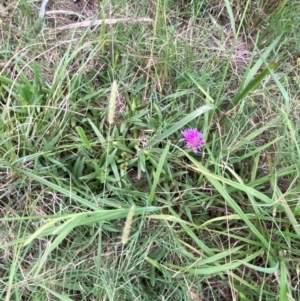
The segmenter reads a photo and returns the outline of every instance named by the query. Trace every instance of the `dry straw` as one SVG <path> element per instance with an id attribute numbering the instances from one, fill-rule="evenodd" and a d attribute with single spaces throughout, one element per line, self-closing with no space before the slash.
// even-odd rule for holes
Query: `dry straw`
<path id="1" fill-rule="evenodd" d="M 122 18 L 118 19 L 105 19 L 90 21 L 91 20 L 86 21 L 78 22 L 59 27 L 54 30 L 58 31 L 56 30 L 62 30 L 78 28 L 82 28 L 96 26 L 100 26 L 104 24 L 109 25 L 120 23 L 135 23 L 140 22 L 145 23 L 152 23 L 154 19 L 146 18 Z M 45 14 L 50 14 L 50 12 L 49 12 Z"/>
<path id="2" fill-rule="evenodd" d="M 134 212 L 135 206 L 132 206 L 128 214 L 125 225 L 123 232 L 122 239 L 122 243 L 123 245 L 127 243 L 130 233 L 130 228 L 132 223 Z"/>
<path id="3" fill-rule="evenodd" d="M 107 118 L 109 125 L 113 124 L 114 120 L 115 113 L 116 107 L 117 89 L 117 82 L 114 80 L 111 87 L 111 92 L 109 102 L 108 119 Z"/>

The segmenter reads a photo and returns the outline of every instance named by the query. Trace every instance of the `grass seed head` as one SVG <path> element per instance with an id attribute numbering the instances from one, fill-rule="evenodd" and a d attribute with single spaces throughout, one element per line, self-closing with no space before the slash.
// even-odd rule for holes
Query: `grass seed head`
<path id="1" fill-rule="evenodd" d="M 122 239 L 122 243 L 123 245 L 127 243 L 130 233 L 130 228 L 132 223 L 134 212 L 134 206 L 132 206 L 128 214 L 125 225 L 123 232 Z"/>
<path id="2" fill-rule="evenodd" d="M 114 80 L 111 87 L 111 92 L 109 102 L 108 120 L 108 122 L 110 125 L 114 123 L 114 119 L 116 108 L 116 104 L 117 92 L 117 82 Z"/>

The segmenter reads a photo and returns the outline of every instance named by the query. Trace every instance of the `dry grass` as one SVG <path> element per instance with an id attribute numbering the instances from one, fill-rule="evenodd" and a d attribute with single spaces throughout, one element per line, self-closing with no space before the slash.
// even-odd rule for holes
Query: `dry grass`
<path id="1" fill-rule="evenodd" d="M 146 300 L 273 300 L 287 301 L 290 294 L 297 301 L 300 294 L 294 290 L 299 281 L 298 269 L 299 245 L 297 236 L 299 215 L 299 145 L 298 141 L 299 123 L 297 48 L 287 50 L 287 44 L 298 39 L 284 37 L 267 58 L 267 63 L 276 60 L 282 65 L 267 76 L 232 109 L 227 109 L 249 71 L 272 42 L 273 31 L 281 32 L 281 26 L 268 25 L 279 11 L 288 17 L 292 12 L 281 7 L 283 1 L 251 1 L 239 34 L 235 36 L 224 1 L 90 1 L 49 1 L 42 20 L 38 19 L 41 2 L 4 2 L 0 7 L 1 52 L 0 57 L 0 100 L 2 111 L 0 118 L 0 154 L 1 160 L 0 187 L 0 261 L 0 300 Z M 180 131 L 171 130 L 179 125 L 202 129 L 206 142 L 198 156 L 185 151 Z M 245 1 L 231 1 L 231 8 L 238 28 L 246 7 Z M 212 98 L 216 107 L 194 118 L 192 113 L 210 102 Z M 113 96 L 114 104 L 110 110 L 108 101 L 113 82 L 118 82 L 118 92 Z M 165 138 L 150 147 L 150 143 L 163 134 Z M 186 115 L 192 116 L 188 123 L 182 121 Z M 262 64 L 255 74 L 259 74 L 266 67 Z"/>

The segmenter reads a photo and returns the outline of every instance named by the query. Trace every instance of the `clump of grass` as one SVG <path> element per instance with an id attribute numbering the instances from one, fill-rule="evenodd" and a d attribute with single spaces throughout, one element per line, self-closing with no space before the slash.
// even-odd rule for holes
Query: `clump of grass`
<path id="1" fill-rule="evenodd" d="M 240 300 L 297 300 L 299 241 L 299 143 L 297 137 L 300 126 L 297 118 L 299 111 L 296 43 L 299 39 L 296 30 L 284 35 L 292 25 L 288 20 L 294 13 L 296 2 L 276 1 L 276 10 L 268 11 L 270 1 L 247 1 L 243 4 L 227 1 L 207 1 L 180 6 L 178 1 L 164 2 L 128 1 L 125 9 L 122 1 L 100 3 L 102 18 L 127 18 L 139 20 L 135 23 L 120 23 L 98 22 L 102 26 L 78 28 L 74 25 L 57 33 L 51 16 L 46 13 L 41 27 L 36 28 L 37 4 L 15 3 L 15 7 L 2 5 L 10 21 L 21 20 L 28 24 L 3 33 L 5 48 L 0 54 L 3 66 L 0 76 L 0 100 L 2 107 L 0 118 L 0 179 L 1 183 L 0 258 L 1 300 Z M 204 142 L 195 154 L 182 140 L 182 131 L 187 128 L 203 133 Z M 238 41 L 246 32 L 254 47 L 247 49 L 249 56 L 243 64 L 234 64 Z M 88 21 L 88 13 L 92 12 L 92 18 L 99 19 L 92 2 L 75 13 Z M 259 31 L 254 30 L 259 19 L 256 14 L 261 10 L 268 15 Z M 275 26 L 280 11 L 286 21 Z M 67 23 L 78 22 L 68 17 Z"/>

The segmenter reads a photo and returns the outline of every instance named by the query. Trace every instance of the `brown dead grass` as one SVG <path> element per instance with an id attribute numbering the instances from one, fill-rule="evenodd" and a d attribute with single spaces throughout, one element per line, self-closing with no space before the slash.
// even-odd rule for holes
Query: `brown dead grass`
<path id="1" fill-rule="evenodd" d="M 46 20 L 55 28 L 59 26 L 64 26 L 68 24 L 74 23 L 74 21 L 79 21 L 86 20 L 93 17 L 98 13 L 99 9 L 97 1 L 93 0 L 81 0 L 76 2 L 72 1 L 58 0 L 59 1 L 54 1 L 47 7 L 46 14 Z"/>

